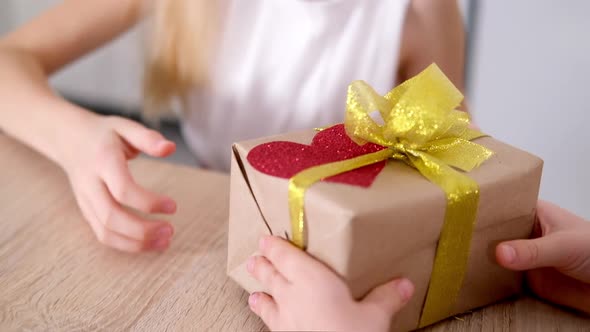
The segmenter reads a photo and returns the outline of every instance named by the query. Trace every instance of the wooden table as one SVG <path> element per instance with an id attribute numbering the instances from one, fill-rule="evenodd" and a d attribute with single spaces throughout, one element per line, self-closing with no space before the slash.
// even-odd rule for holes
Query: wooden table
<path id="1" fill-rule="evenodd" d="M 0 330 L 67 331 L 91 330 L 124 331 L 256 331 L 264 329 L 264 324 L 247 309 L 247 294 L 225 276 L 229 178 L 225 175 L 143 159 L 132 162 L 131 167 L 139 182 L 152 189 L 171 195 L 179 203 L 179 210 L 173 221 L 177 231 L 170 249 L 163 253 L 125 254 L 108 249 L 98 243 L 78 210 L 64 174 L 60 169 L 31 150 L 0 134 Z M 590 319 L 529 298 L 521 298 L 485 308 L 441 323 L 426 330 L 431 331 L 590 331 Z"/>

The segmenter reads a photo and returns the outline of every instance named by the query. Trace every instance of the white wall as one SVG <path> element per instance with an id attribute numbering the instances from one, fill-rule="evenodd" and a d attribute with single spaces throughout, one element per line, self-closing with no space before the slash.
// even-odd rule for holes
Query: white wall
<path id="1" fill-rule="evenodd" d="M 0 4 L 0 34 L 4 32 L 9 29 L 12 25 L 11 21 L 12 13 L 12 7 L 10 3 L 2 3 L 4 4 Z"/>
<path id="2" fill-rule="evenodd" d="M 539 155 L 545 162 L 541 193 L 542 197 L 564 206 L 585 217 L 590 219 L 590 128 L 589 124 L 590 98 L 590 18 L 590 1 L 582 0 L 559 1 L 549 0 L 482 0 L 481 5 L 480 22 L 473 67 L 472 85 L 470 89 L 475 119 L 484 131 L 498 138 Z"/>

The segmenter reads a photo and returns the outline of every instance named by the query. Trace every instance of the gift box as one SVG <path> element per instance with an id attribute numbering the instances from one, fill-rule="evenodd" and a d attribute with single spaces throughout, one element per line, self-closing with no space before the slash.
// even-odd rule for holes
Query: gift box
<path id="1" fill-rule="evenodd" d="M 363 84 L 351 86 L 347 103 L 347 122 L 320 130 L 310 130 L 234 143 L 232 158 L 227 274 L 248 292 L 265 291 L 246 271 L 246 260 L 256 253 L 260 236 L 271 234 L 287 238 L 330 267 L 346 282 L 354 298 L 361 298 L 374 287 L 397 277 L 407 277 L 415 284 L 415 293 L 410 302 L 393 320 L 392 330 L 411 330 L 466 311 L 498 301 L 521 291 L 523 274 L 502 269 L 495 261 L 495 246 L 502 241 L 528 237 L 532 231 L 543 161 L 526 152 L 466 128 L 465 117 L 453 110 L 460 100 L 457 92 L 434 65 L 423 73 L 382 97 Z M 316 171 L 320 165 L 329 165 L 330 176 L 319 175 L 320 181 L 311 180 L 298 192 L 293 188 L 307 170 Z M 382 125 L 370 115 L 377 108 L 386 122 Z M 372 160 L 342 165 L 366 156 L 373 156 Z M 474 187 L 465 186 L 459 179 L 473 180 Z M 298 193 L 301 197 L 301 207 L 296 204 Z M 422 135 L 433 127 L 429 135 Z"/>

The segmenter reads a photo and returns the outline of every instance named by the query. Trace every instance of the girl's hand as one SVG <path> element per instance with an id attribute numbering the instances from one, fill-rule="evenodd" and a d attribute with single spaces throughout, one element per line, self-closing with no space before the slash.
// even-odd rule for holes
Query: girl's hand
<path id="1" fill-rule="evenodd" d="M 537 222 L 534 233 L 535 239 L 510 241 L 499 244 L 496 249 L 496 257 L 500 265 L 513 270 L 527 270 L 527 281 L 530 289 L 540 297 L 561 305 L 567 306 L 590 314 L 590 222 L 583 219 L 551 203 L 539 201 L 537 208 Z"/>
<path id="2" fill-rule="evenodd" d="M 63 152 L 60 161 L 68 176 L 81 212 L 89 223 L 100 242 L 115 249 L 130 252 L 137 252 L 147 250 L 165 250 L 168 246 L 174 229 L 168 222 L 151 220 L 134 213 L 132 209 L 145 213 L 165 213 L 170 214 L 176 212 L 176 203 L 170 198 L 147 190 L 135 182 L 128 167 L 128 160 L 135 158 L 141 152 L 156 157 L 166 157 L 175 151 L 175 144 L 167 140 L 158 132 L 150 130 L 135 122 L 117 117 L 102 117 L 91 115 L 80 122 L 80 130 L 69 136 L 71 141 L 68 145 L 68 150 Z"/>
<path id="3" fill-rule="evenodd" d="M 281 238 L 268 236 L 261 239 L 260 244 L 261 256 L 251 257 L 247 264 L 248 271 L 269 290 L 269 294 L 263 293 L 254 293 L 250 295 L 249 304 L 251 308 L 271 330 L 311 330 L 334 331 L 388 331 L 392 317 L 396 313 L 406 304 L 413 294 L 414 286 L 408 279 L 396 279 L 374 289 L 361 301 L 354 300 L 344 282 L 326 266 Z"/>

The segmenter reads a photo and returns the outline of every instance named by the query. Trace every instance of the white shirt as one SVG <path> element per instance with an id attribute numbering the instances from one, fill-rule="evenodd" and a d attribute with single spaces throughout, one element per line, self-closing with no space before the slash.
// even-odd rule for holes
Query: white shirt
<path id="1" fill-rule="evenodd" d="M 185 140 L 203 166 L 224 170 L 229 170 L 232 142 L 343 122 L 347 88 L 353 80 L 365 80 L 380 93 L 385 93 L 393 87 L 397 70 L 401 33 L 408 0 L 230 0 L 220 47 L 211 71 L 211 85 L 207 89 L 196 91 L 187 98 L 187 109 L 182 127 Z"/>

